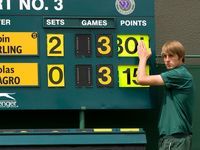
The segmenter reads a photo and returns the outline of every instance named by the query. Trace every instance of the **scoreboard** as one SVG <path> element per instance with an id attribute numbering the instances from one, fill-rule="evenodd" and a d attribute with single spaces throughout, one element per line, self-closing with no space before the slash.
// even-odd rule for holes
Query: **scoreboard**
<path id="1" fill-rule="evenodd" d="M 137 45 L 139 40 L 144 40 L 146 46 L 152 49 L 152 56 L 148 62 L 146 69 L 147 74 L 153 73 L 155 60 L 154 1 L 152 0 L 53 0 L 0 0 L 0 109 L 30 110 L 41 109 L 147 109 L 152 107 L 151 87 L 138 85 L 136 80 L 138 65 Z"/>

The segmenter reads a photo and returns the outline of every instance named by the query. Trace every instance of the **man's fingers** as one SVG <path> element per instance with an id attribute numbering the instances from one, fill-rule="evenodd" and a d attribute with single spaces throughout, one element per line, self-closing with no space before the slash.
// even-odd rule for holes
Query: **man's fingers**
<path id="1" fill-rule="evenodd" d="M 147 50 L 150 54 L 151 52 L 151 48 L 148 48 Z"/>
<path id="2" fill-rule="evenodd" d="M 140 49 L 141 49 L 145 50 L 146 48 L 145 44 L 143 40 L 140 40 L 138 43 L 138 44 L 137 48 Z"/>
<path id="3" fill-rule="evenodd" d="M 139 49 L 143 48 L 141 46 L 141 41 L 139 41 L 137 47 Z"/>
<path id="4" fill-rule="evenodd" d="M 141 40 L 141 45 L 143 49 L 147 49 L 146 48 L 145 44 L 143 40 Z"/>

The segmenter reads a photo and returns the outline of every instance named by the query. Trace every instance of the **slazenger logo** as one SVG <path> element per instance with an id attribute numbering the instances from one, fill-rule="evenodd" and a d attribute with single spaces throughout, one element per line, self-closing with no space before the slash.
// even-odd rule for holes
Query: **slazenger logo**
<path id="1" fill-rule="evenodd" d="M 16 99 L 12 96 L 16 93 L 0 93 L 0 108 L 17 108 L 18 107 L 17 104 Z"/>

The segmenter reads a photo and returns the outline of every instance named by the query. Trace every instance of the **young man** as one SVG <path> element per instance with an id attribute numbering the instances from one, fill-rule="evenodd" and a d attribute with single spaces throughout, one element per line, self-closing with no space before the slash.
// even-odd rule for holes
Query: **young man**
<path id="1" fill-rule="evenodd" d="M 163 45 L 161 54 L 164 60 L 165 65 L 167 69 L 167 71 L 157 75 L 147 75 L 145 69 L 148 59 L 151 55 L 151 50 L 147 49 L 143 41 L 140 41 L 138 45 L 139 64 L 138 69 L 137 80 L 139 84 L 144 85 L 157 85 L 165 87 L 165 94 L 162 106 L 160 118 L 158 127 L 159 129 L 159 133 L 160 137 L 159 142 L 159 150 L 191 150 L 192 132 L 192 114 L 193 92 L 193 78 L 186 68 L 184 64 L 185 54 L 185 50 L 183 46 L 180 42 L 176 41 L 168 41 Z"/>

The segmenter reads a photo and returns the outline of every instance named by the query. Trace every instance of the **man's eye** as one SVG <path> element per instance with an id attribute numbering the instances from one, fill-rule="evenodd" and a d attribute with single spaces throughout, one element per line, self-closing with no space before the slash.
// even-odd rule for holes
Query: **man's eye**
<path id="1" fill-rule="evenodd" d="M 164 55 L 161 57 L 165 58 L 168 56 Z"/>

